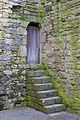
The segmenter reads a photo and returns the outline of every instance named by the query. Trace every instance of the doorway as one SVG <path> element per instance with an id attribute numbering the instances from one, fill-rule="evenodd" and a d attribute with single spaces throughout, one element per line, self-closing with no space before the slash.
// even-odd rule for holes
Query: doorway
<path id="1" fill-rule="evenodd" d="M 39 64 L 40 62 L 40 28 L 38 23 L 34 23 L 32 22 L 28 25 L 27 30 L 27 41 L 28 39 L 27 44 L 27 63 L 30 64 Z"/>

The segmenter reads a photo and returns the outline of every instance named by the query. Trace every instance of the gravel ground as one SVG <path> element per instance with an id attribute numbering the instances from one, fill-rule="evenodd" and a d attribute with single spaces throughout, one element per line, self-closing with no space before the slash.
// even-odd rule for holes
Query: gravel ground
<path id="1" fill-rule="evenodd" d="M 68 113 L 66 113 L 64 114 L 51 117 L 43 113 L 42 113 L 30 108 L 20 108 L 11 110 L 6 111 L 8 110 L 4 111 L 1 111 L 0 114 L 0 120 L 80 120 L 80 118 L 76 115 Z"/>

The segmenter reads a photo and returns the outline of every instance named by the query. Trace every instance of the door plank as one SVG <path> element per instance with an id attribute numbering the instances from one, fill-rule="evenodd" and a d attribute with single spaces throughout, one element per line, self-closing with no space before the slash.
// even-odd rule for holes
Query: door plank
<path id="1" fill-rule="evenodd" d="M 27 63 L 32 64 L 38 64 L 40 60 L 40 50 L 39 52 L 40 48 L 40 32 L 38 27 L 33 26 L 29 26 L 28 29 L 28 39 L 27 52 Z"/>

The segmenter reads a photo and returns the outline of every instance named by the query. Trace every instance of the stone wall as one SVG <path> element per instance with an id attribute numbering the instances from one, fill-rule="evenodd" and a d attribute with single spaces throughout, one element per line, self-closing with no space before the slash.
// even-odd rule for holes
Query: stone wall
<path id="1" fill-rule="evenodd" d="M 52 67 L 55 73 L 55 74 L 60 81 L 59 82 L 61 85 L 67 96 L 72 98 L 71 100 L 72 102 L 71 104 L 75 106 L 74 103 L 78 103 L 77 106 L 80 106 L 80 100 L 79 102 L 80 96 L 79 97 L 80 89 L 80 19 L 80 0 L 51 0 L 0 0 L 0 109 L 7 109 L 23 105 L 24 103 L 26 83 L 26 71 L 27 63 L 26 65 L 27 51 L 27 32 L 26 28 L 30 22 L 37 22 L 42 24 L 41 38 L 41 45 L 40 43 L 41 49 L 41 62 L 45 62 L 50 66 Z M 43 19 L 44 15 L 42 5 L 41 7 L 40 1 L 42 1 L 41 2 L 45 9 L 45 17 L 44 24 L 41 23 L 43 23 Z M 68 105 L 69 101 L 67 101 Z M 80 111 L 80 107 L 76 107 L 79 108 Z"/>
<path id="2" fill-rule="evenodd" d="M 64 97 L 67 95 L 67 99 L 69 97 L 71 97 L 72 102 L 69 107 L 72 107 L 71 104 L 75 106 L 74 107 L 73 109 L 79 109 L 76 111 L 80 110 L 80 104 L 79 99 L 80 99 L 79 95 L 80 91 L 80 0 L 50 0 L 44 0 L 43 3 L 45 10 L 46 14 L 45 12 L 44 30 L 45 38 L 44 43 L 42 49 L 42 59 L 44 63 L 46 61 L 47 64 L 52 67 L 55 73 L 55 74 L 59 80 L 59 82 L 63 88 L 63 91 L 65 91 L 65 95 Z M 67 104 L 69 104 L 69 101 L 67 101 Z M 77 101 L 76 99 L 77 97 Z"/>
<path id="3" fill-rule="evenodd" d="M 27 63 L 26 65 L 27 49 L 27 25 L 31 22 L 36 22 L 41 23 L 42 21 L 42 8 L 39 6 L 40 2 L 41 1 L 33 0 L 0 0 L 0 110 L 5 109 L 13 108 L 19 106 L 23 106 L 24 104 L 24 100 L 26 95 L 25 91 L 26 87 L 26 69 Z"/>

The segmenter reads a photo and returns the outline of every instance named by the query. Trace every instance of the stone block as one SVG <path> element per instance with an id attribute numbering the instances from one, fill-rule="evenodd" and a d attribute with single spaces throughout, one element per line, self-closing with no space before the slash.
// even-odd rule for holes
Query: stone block
<path id="1" fill-rule="evenodd" d="M 13 41 L 14 40 L 10 38 L 6 38 L 5 41 L 5 43 L 11 45 Z"/>
<path id="2" fill-rule="evenodd" d="M 10 70 L 4 70 L 3 73 L 7 75 L 11 75 L 12 73 L 12 71 Z"/>
<path id="3" fill-rule="evenodd" d="M 20 46 L 20 50 L 19 53 L 20 51 L 20 56 L 25 57 L 23 56 L 27 56 L 27 50 L 26 46 Z"/>
<path id="4" fill-rule="evenodd" d="M 5 34 L 5 31 L 0 31 L 0 38 L 4 38 Z"/>
<path id="5" fill-rule="evenodd" d="M 29 23 L 30 22 L 25 21 L 21 21 L 21 27 L 27 28 L 27 27 Z"/>
<path id="6" fill-rule="evenodd" d="M 24 36 L 22 39 L 22 45 L 26 46 L 27 44 L 27 36 Z"/>
<path id="7" fill-rule="evenodd" d="M 22 27 L 18 27 L 17 29 L 17 33 L 18 35 L 22 35 L 27 36 L 27 32 L 25 27 L 25 29 Z"/>

